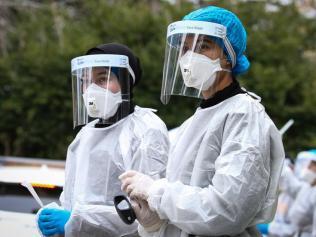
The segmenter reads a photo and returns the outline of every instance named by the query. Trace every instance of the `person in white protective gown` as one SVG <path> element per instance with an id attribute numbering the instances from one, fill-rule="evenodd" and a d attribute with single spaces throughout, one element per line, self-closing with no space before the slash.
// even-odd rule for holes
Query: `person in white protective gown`
<path id="1" fill-rule="evenodd" d="M 139 232 L 141 236 L 185 237 L 190 236 L 260 236 L 255 224 L 271 222 L 275 213 L 279 178 L 284 158 L 284 149 L 279 131 L 266 113 L 257 96 L 241 88 L 235 77 L 249 69 L 249 63 L 244 53 L 246 46 L 246 32 L 238 17 L 230 11 L 213 6 L 209 6 L 195 11 L 185 16 L 184 20 L 172 23 L 168 26 L 161 99 L 163 103 L 168 103 L 171 94 L 203 98 L 200 106 L 192 116 L 181 125 L 174 143 L 172 144 L 168 160 L 166 178 L 155 180 L 143 173 L 131 170 L 121 175 L 122 189 L 132 198 L 136 200 L 133 204 L 139 223 Z"/>
<path id="2" fill-rule="evenodd" d="M 114 237 L 125 236 L 133 236 L 137 234 L 137 221 L 131 225 L 124 224 L 116 212 L 113 202 L 115 196 L 124 194 L 120 188 L 119 175 L 125 171 L 131 169 L 144 173 L 155 179 L 165 177 L 166 167 L 169 149 L 169 143 L 167 130 L 165 124 L 149 109 L 134 106 L 132 99 L 132 89 L 139 81 L 141 77 L 141 68 L 138 58 L 124 45 L 113 43 L 98 46 L 89 50 L 86 55 L 72 59 L 72 73 L 74 120 L 74 127 L 83 126 L 72 143 L 68 147 L 65 176 L 65 185 L 60 198 L 61 206 L 51 205 L 46 206 L 38 212 L 38 226 L 42 235 L 49 236 L 60 234 L 67 237 L 104 236 Z"/>
<path id="3" fill-rule="evenodd" d="M 305 181 L 305 183 L 300 190 L 294 202 L 289 211 L 289 216 L 291 223 L 297 227 L 297 236 L 302 237 L 316 237 L 316 221 L 315 217 L 316 207 L 316 150 L 312 150 L 308 151 L 313 155 L 313 157 L 309 162 L 301 174 L 301 178 Z"/>

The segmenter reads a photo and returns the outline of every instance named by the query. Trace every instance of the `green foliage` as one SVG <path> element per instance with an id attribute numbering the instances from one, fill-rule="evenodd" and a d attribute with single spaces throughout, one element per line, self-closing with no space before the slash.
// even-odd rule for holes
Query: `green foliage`
<path id="1" fill-rule="evenodd" d="M 67 5 L 58 4 L 51 1 L 43 1 L 40 8 L 10 8 L 10 27 L 8 27 L 5 49 L 1 52 L 0 63 L 1 78 L 0 83 L 0 110 L 1 114 L 0 129 L 0 153 L 8 155 L 39 157 L 46 157 L 54 159 L 60 159 L 65 157 L 67 147 L 73 138 L 70 68 L 70 60 L 74 57 L 85 54 L 86 50 L 101 43 L 116 42 L 127 44 L 140 57 L 143 68 L 143 79 L 134 91 L 136 104 L 145 107 L 158 108 L 158 114 L 170 128 L 177 126 L 193 113 L 199 101 L 183 97 L 172 97 L 168 106 L 163 106 L 159 100 L 165 45 L 165 37 L 168 24 L 181 18 L 194 8 L 190 3 L 171 5 L 164 1 L 128 0 L 106 1 L 101 0 L 89 1 L 80 0 Z M 243 21 L 248 33 L 248 44 L 247 55 L 251 62 L 251 70 L 239 78 L 242 85 L 261 96 L 267 111 L 279 128 L 290 118 L 294 118 L 295 123 L 285 136 L 285 147 L 293 154 L 300 150 L 316 146 L 315 120 L 316 116 L 314 92 L 316 88 L 315 48 L 316 30 L 316 21 L 303 18 L 296 10 L 294 6 L 280 6 L 280 12 L 266 12 L 263 3 L 251 3 L 223 1 L 212 1 L 212 3 L 233 10 Z"/>
<path id="2" fill-rule="evenodd" d="M 249 5 L 245 4 L 240 4 L 237 11 L 245 25 L 248 31 L 248 49 L 247 53 L 252 63 L 251 70 L 241 80 L 246 87 L 260 95 L 268 113 L 279 128 L 288 120 L 292 117 L 295 121 L 293 127 L 285 134 L 284 139 L 285 149 L 294 155 L 301 150 L 315 147 L 316 125 L 315 121 L 316 117 L 316 112 L 315 108 L 316 104 L 315 96 L 312 96 L 316 90 L 315 62 L 305 57 L 305 53 L 309 51 L 315 52 L 316 46 L 315 42 L 316 38 L 315 33 L 311 34 L 316 24 L 315 20 L 307 19 L 300 15 L 294 5 L 286 6 L 279 5 L 279 12 L 267 12 L 263 10 L 266 8 L 258 3 Z"/>

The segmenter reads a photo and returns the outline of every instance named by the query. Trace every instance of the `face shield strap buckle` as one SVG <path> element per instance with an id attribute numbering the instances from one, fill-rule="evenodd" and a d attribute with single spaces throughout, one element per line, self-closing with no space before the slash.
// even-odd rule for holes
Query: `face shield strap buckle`
<path id="1" fill-rule="evenodd" d="M 228 52 L 228 53 L 231 58 L 232 62 L 232 67 L 233 69 L 236 64 L 236 55 L 232 46 L 227 37 L 225 36 L 223 39 L 224 44 Z"/>

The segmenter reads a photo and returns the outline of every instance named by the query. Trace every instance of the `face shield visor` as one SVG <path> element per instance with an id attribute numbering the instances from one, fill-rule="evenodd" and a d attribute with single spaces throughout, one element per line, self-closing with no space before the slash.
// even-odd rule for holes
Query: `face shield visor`
<path id="1" fill-rule="evenodd" d="M 100 124 L 112 124 L 129 114 L 130 108 L 130 85 L 135 79 L 134 73 L 129 64 L 128 57 L 124 55 L 97 54 L 73 58 L 71 62 L 72 84 L 73 108 L 73 117 L 74 127 L 81 125 L 84 125 L 93 120 L 98 119 Z"/>
<path id="2" fill-rule="evenodd" d="M 161 94 L 161 101 L 166 105 L 169 101 L 171 95 L 179 95 L 200 98 L 202 97 L 202 92 L 212 87 L 216 80 L 219 71 L 229 71 L 235 65 L 236 57 L 233 49 L 230 43 L 226 37 L 226 27 L 222 25 L 214 23 L 201 21 L 191 21 L 187 20 L 172 23 L 168 26 L 167 35 L 167 40 L 163 73 L 163 78 Z M 225 52 L 230 56 L 231 62 L 228 62 Z M 227 68 L 223 68 L 223 65 L 231 65 Z"/>

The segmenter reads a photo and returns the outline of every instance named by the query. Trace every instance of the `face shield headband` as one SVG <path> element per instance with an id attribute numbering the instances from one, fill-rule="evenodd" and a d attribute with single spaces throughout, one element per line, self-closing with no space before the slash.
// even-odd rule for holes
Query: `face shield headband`
<path id="1" fill-rule="evenodd" d="M 135 75 L 132 69 L 129 64 L 128 57 L 124 55 L 104 54 L 99 54 L 95 55 L 89 55 L 77 57 L 71 60 L 71 72 L 73 72 L 79 69 L 93 67 L 112 67 L 127 68 L 129 72 L 133 79 L 133 85 L 135 82 Z"/>
<path id="2" fill-rule="evenodd" d="M 207 35 L 219 38 L 221 38 L 223 41 L 225 48 L 229 55 L 232 62 L 232 69 L 236 64 L 236 55 L 233 48 L 226 35 L 226 27 L 222 25 L 216 23 L 201 21 L 183 20 L 185 21 L 179 21 L 172 23 L 168 26 L 167 33 L 167 41 L 172 35 L 181 34 L 190 34 L 203 35 Z M 173 42 L 169 42 L 170 45 Z"/>

